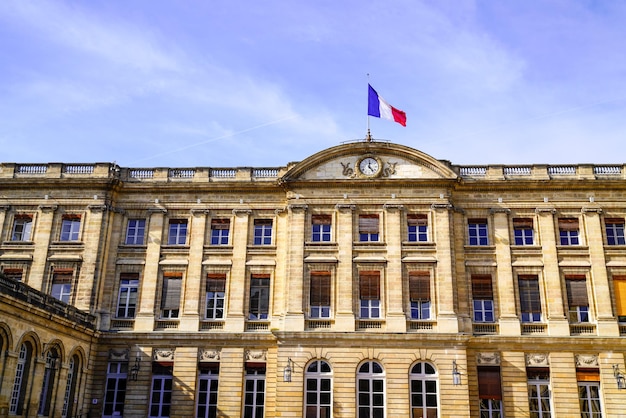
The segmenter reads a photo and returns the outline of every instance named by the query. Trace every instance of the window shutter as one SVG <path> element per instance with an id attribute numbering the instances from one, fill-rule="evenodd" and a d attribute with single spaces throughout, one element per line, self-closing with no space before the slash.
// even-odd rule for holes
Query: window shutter
<path id="1" fill-rule="evenodd" d="M 270 219 L 255 219 L 254 221 L 254 225 L 272 225 L 272 220 Z"/>
<path id="2" fill-rule="evenodd" d="M 62 219 L 65 220 L 80 221 L 81 217 L 81 215 L 79 214 L 64 214 L 63 216 L 62 214 Z"/>
<path id="3" fill-rule="evenodd" d="M 488 222 L 487 219 L 481 218 L 471 218 L 473 219 L 468 219 L 468 224 L 485 224 L 485 226 Z"/>
<path id="4" fill-rule="evenodd" d="M 421 271 L 416 272 L 409 272 L 409 285 L 410 301 L 421 301 L 430 300 L 430 276 L 429 272 Z"/>
<path id="5" fill-rule="evenodd" d="M 32 222 L 32 215 L 28 214 L 17 214 L 13 217 L 17 220 L 31 220 Z"/>
<path id="6" fill-rule="evenodd" d="M 619 316 L 626 316 L 626 276 L 614 276 L 613 280 L 616 308 L 617 312 L 615 313 Z"/>
<path id="7" fill-rule="evenodd" d="M 213 229 L 224 230 L 228 230 L 230 225 L 230 220 L 228 219 L 212 219 L 211 222 L 211 228 Z"/>
<path id="8" fill-rule="evenodd" d="M 624 225 L 625 221 L 624 222 L 624 218 L 605 218 L 605 224 L 613 224 Z"/>
<path id="9" fill-rule="evenodd" d="M 425 214 L 408 214 L 407 217 L 407 222 L 408 226 L 427 226 L 428 222 L 427 221 L 427 215 Z"/>
<path id="10" fill-rule="evenodd" d="M 164 277 L 162 295 L 163 293 L 161 305 L 162 309 L 179 309 L 181 293 L 182 278 L 180 275 L 177 277 Z"/>
<path id="11" fill-rule="evenodd" d="M 133 273 L 124 272 L 120 273 L 120 280 L 138 280 L 139 278 L 139 274 L 137 273 Z"/>
<path id="12" fill-rule="evenodd" d="M 520 276 L 518 280 L 518 285 L 519 287 L 521 311 L 525 313 L 541 313 L 541 307 L 538 280 L 536 276 Z"/>
<path id="13" fill-rule="evenodd" d="M 493 300 L 492 279 L 490 275 L 472 275 L 472 293 L 473 299 L 478 300 Z"/>
<path id="14" fill-rule="evenodd" d="M 207 274 L 206 291 L 209 292 L 225 292 L 225 288 L 226 276 L 223 274 Z"/>
<path id="15" fill-rule="evenodd" d="M 566 276 L 566 285 L 567 295 L 569 306 L 589 306 L 587 291 L 586 280 L 585 276 Z"/>
<path id="16" fill-rule="evenodd" d="M 500 373 L 499 367 L 478 367 L 478 375 L 479 395 L 480 399 L 491 399 L 502 400 L 502 395 Z"/>
<path id="17" fill-rule="evenodd" d="M 576 372 L 577 381 L 582 382 L 600 382 L 600 378 L 599 369 L 579 368 L 575 370 Z"/>
<path id="18" fill-rule="evenodd" d="M 331 279 L 330 272 L 312 272 L 310 279 L 310 304 L 313 306 L 330 306 L 330 277 Z"/>
<path id="19" fill-rule="evenodd" d="M 533 219 L 531 218 L 513 218 L 513 225 L 514 229 L 532 229 L 533 227 Z"/>
<path id="20" fill-rule="evenodd" d="M 331 223 L 331 215 L 312 215 L 312 224 L 315 225 L 330 225 Z"/>
<path id="21" fill-rule="evenodd" d="M 360 300 L 376 300 L 380 299 L 380 273 L 377 271 L 363 271 L 359 273 L 360 285 Z"/>
<path id="22" fill-rule="evenodd" d="M 379 215 L 360 215 L 359 220 L 359 233 L 364 234 L 377 234 L 379 231 Z"/>
<path id="23" fill-rule="evenodd" d="M 577 231 L 579 228 L 579 223 L 578 219 L 574 218 L 559 218 L 558 223 L 559 226 L 559 230 L 566 231 Z"/>

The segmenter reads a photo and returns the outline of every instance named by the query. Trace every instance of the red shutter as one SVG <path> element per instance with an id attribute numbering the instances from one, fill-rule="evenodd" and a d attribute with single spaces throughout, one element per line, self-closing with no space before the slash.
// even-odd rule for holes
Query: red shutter
<path id="1" fill-rule="evenodd" d="M 577 275 L 575 276 L 566 276 L 566 286 L 568 302 L 569 306 L 589 306 L 587 291 L 586 278 L 584 275 Z"/>
<path id="2" fill-rule="evenodd" d="M 379 215 L 360 215 L 359 220 L 359 234 L 377 234 L 379 231 Z"/>
<path id="3" fill-rule="evenodd" d="M 479 395 L 480 399 L 491 399 L 502 400 L 502 395 L 500 373 L 500 367 L 478 367 L 478 375 Z"/>
<path id="4" fill-rule="evenodd" d="M 426 300 L 430 300 L 430 276 L 429 272 L 423 271 L 418 271 L 414 272 L 409 272 L 409 286 L 410 300 L 413 301 Z"/>
<path id="5" fill-rule="evenodd" d="M 331 282 L 331 277 L 330 272 L 312 272 L 310 279 L 310 304 L 313 306 L 330 306 Z"/>
<path id="6" fill-rule="evenodd" d="M 472 296 L 474 300 L 493 300 L 492 279 L 490 275 L 472 275 Z"/>
<path id="7" fill-rule="evenodd" d="M 361 271 L 359 275 L 360 283 L 360 300 L 376 300 L 380 299 L 380 271 Z"/>

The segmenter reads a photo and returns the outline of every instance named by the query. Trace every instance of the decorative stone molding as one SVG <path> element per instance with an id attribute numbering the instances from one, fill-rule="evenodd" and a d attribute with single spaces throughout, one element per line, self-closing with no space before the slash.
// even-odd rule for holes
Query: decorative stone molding
<path id="1" fill-rule="evenodd" d="M 49 212 L 53 212 L 57 210 L 58 206 L 59 205 L 53 204 L 42 204 L 38 206 L 38 209 L 45 213 Z"/>
<path id="2" fill-rule="evenodd" d="M 396 174 L 396 167 L 398 163 L 396 162 L 392 162 L 388 161 L 383 163 L 384 165 L 381 174 L 382 177 L 389 177 Z"/>
<path id="3" fill-rule="evenodd" d="M 596 354 L 576 354 L 575 357 L 575 361 L 576 367 L 589 368 L 599 368 L 598 355 Z"/>
<path id="4" fill-rule="evenodd" d="M 448 203 L 434 203 L 431 205 L 431 209 L 436 210 L 451 210 L 454 208 L 452 204 Z"/>
<path id="5" fill-rule="evenodd" d="M 201 362 L 215 362 L 220 361 L 221 354 L 221 350 L 217 349 L 199 349 L 198 352 L 198 361 Z"/>
<path id="6" fill-rule="evenodd" d="M 164 208 L 156 208 L 152 207 L 154 208 L 148 208 L 147 211 L 150 215 L 158 213 L 166 214 L 167 212 L 168 211 Z"/>
<path id="7" fill-rule="evenodd" d="M 7 205 L 0 205 L 0 212 L 5 212 L 10 210 L 11 208 L 11 206 Z"/>
<path id="8" fill-rule="evenodd" d="M 285 212 L 286 212 L 287 208 L 283 207 L 284 208 L 278 208 L 274 210 L 274 213 L 277 215 L 279 215 Z"/>
<path id="9" fill-rule="evenodd" d="M 499 366 L 501 361 L 500 356 L 500 354 L 495 352 L 482 352 L 477 354 L 477 363 L 478 365 L 482 365 Z"/>
<path id="10" fill-rule="evenodd" d="M 108 360 L 111 361 L 129 361 L 129 356 L 130 350 L 128 349 L 110 349 L 108 353 Z"/>
<path id="11" fill-rule="evenodd" d="M 586 213 L 595 213 L 599 214 L 603 213 L 602 208 L 596 207 L 582 207 L 581 212 L 581 213 L 585 214 Z"/>
<path id="12" fill-rule="evenodd" d="M 530 353 L 526 355 L 526 367 L 549 367 L 549 355 L 545 353 Z"/>
<path id="13" fill-rule="evenodd" d="M 153 350 L 152 357 L 153 361 L 170 362 L 174 361 L 175 348 L 162 349 L 160 348 L 153 348 Z"/>
<path id="14" fill-rule="evenodd" d="M 88 205 L 87 207 L 90 211 L 95 212 L 106 212 L 108 208 L 106 205 Z"/>
<path id="15" fill-rule="evenodd" d="M 352 211 L 356 210 L 356 205 L 352 204 L 336 204 L 335 208 L 338 210 L 343 210 L 348 211 L 348 210 Z"/>
<path id="16" fill-rule="evenodd" d="M 508 214 L 512 211 L 508 208 L 500 207 L 495 207 L 490 209 L 490 214 L 493 214 L 500 213 Z"/>
<path id="17" fill-rule="evenodd" d="M 294 212 L 294 211 L 298 211 L 300 210 L 305 212 L 308 210 L 308 206 L 307 204 L 303 204 L 297 203 L 299 204 L 289 204 L 288 206 L 288 210 Z"/>
<path id="18" fill-rule="evenodd" d="M 202 209 L 196 208 L 190 210 L 191 214 L 195 216 L 202 215 L 207 215 L 207 217 L 210 213 L 210 210 L 208 209 Z"/>
<path id="19" fill-rule="evenodd" d="M 404 205 L 400 204 L 384 204 L 383 207 L 383 209 L 388 210 L 404 210 Z"/>
<path id="20" fill-rule="evenodd" d="M 535 212 L 538 214 L 549 214 L 553 215 L 557 212 L 555 208 L 551 207 L 539 207 L 535 209 Z"/>
<path id="21" fill-rule="evenodd" d="M 237 216 L 242 215 L 250 215 L 252 214 L 252 210 L 250 209 L 234 209 L 233 208 L 232 213 Z"/>
<path id="22" fill-rule="evenodd" d="M 265 362 L 267 358 L 267 354 L 266 350 L 246 350 L 245 355 L 245 361 L 254 362 Z"/>

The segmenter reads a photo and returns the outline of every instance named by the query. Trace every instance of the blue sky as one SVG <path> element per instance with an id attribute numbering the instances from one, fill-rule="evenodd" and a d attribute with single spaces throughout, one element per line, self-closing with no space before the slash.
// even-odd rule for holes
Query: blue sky
<path id="1" fill-rule="evenodd" d="M 388 103 L 407 112 L 407 128 L 386 120 L 370 118 L 372 137 L 406 145 L 457 164 L 624 163 L 626 119 L 626 2 L 591 0 L 482 0 L 396 0 L 392 2 L 359 0 L 231 0 L 38 1 L 1 0 L 0 13 L 0 162 L 114 162 L 127 167 L 189 167 L 282 166 L 343 142 L 364 138 L 367 131 L 367 79 Z"/>

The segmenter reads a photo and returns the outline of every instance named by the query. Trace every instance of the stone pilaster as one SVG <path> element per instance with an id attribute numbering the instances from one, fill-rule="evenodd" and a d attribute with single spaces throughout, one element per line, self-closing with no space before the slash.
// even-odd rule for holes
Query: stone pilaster
<path id="1" fill-rule="evenodd" d="M 84 227 L 83 230 L 82 242 L 84 243 L 83 260 L 77 285 L 75 292 L 74 305 L 79 309 L 89 311 L 96 292 L 98 287 L 97 283 L 99 278 L 95 276 L 101 274 L 97 267 L 99 260 L 100 251 L 99 250 L 100 244 L 104 241 L 101 236 L 103 231 L 103 218 L 107 209 L 105 205 L 89 205 Z"/>
<path id="2" fill-rule="evenodd" d="M 138 304 L 139 308 L 135 321 L 135 331 L 151 331 L 154 329 L 155 311 L 155 303 L 157 288 L 159 281 L 159 267 L 160 251 L 163 235 L 164 220 L 166 209 L 156 208 L 149 211 L 150 215 L 148 230 L 146 256 L 146 261 L 143 278 L 140 282 L 141 287 Z"/>
<path id="3" fill-rule="evenodd" d="M 11 239 L 10 234 L 6 234 L 4 230 L 4 226 L 6 217 L 6 213 L 10 210 L 10 206 L 6 205 L 1 205 L 0 208 L 0 237 L 2 237 L 2 240 L 7 239 L 6 237 L 8 236 L 8 239 Z M 8 225 L 9 230 L 10 232 L 13 226 L 14 225 Z"/>
<path id="4" fill-rule="evenodd" d="M 39 206 L 39 212 L 35 230 L 33 233 L 33 239 L 34 245 L 33 260 L 27 283 L 30 286 L 40 291 L 44 291 L 43 286 L 45 282 L 44 278 L 46 273 L 46 263 L 49 246 L 51 239 L 54 216 L 57 206 L 52 204 L 44 204 Z"/>
<path id="5" fill-rule="evenodd" d="M 236 209 L 232 211 L 235 215 L 234 220 L 232 241 L 233 245 L 232 267 L 230 281 L 227 291 L 228 299 L 228 310 L 225 323 L 225 330 L 232 332 L 243 332 L 245 323 L 244 302 L 248 289 L 246 286 L 246 270 L 249 218 L 251 214 L 251 210 L 245 209 Z"/>
<path id="6" fill-rule="evenodd" d="M 604 250 L 602 230 L 600 215 L 601 210 L 598 208 L 583 208 L 582 212 L 586 229 L 586 236 L 589 249 L 589 254 L 591 265 L 591 273 L 592 289 L 594 301 L 590 301 L 596 308 L 597 330 L 599 336 L 619 336 L 619 328 L 612 311 L 612 304 L 605 302 L 611 300 Z"/>
<path id="7" fill-rule="evenodd" d="M 198 348 L 194 346 L 189 347 L 176 347 L 176 359 L 173 366 L 172 406 L 170 418 L 183 418 L 195 416 L 195 403 L 198 362 Z"/>
<path id="8" fill-rule="evenodd" d="M 285 331 L 304 331 L 303 295 L 304 295 L 303 285 L 304 281 L 303 276 L 304 268 L 303 264 L 305 235 L 305 223 L 307 206 L 302 204 L 289 204 L 288 240 L 289 244 L 287 250 L 288 254 L 287 287 L 287 293 L 285 296 L 287 300 L 287 312 L 285 318 Z"/>
<path id="9" fill-rule="evenodd" d="M 191 229 L 189 241 L 190 249 L 189 248 L 187 275 L 184 279 L 183 287 L 184 291 L 182 316 L 180 320 L 179 329 L 182 331 L 197 331 L 199 327 L 200 313 L 200 303 L 203 299 L 200 294 L 202 287 L 202 266 L 203 254 L 206 226 L 207 210 L 199 209 L 201 210 L 191 210 Z"/>
<path id="10" fill-rule="evenodd" d="M 563 292 L 561 284 L 556 243 L 556 233 L 554 225 L 554 216 L 555 210 L 551 208 L 537 208 L 539 233 L 541 240 L 544 268 L 544 283 L 545 289 L 549 332 L 551 336 L 558 336 L 569 335 L 569 325 L 565 315 L 563 301 Z"/>
<path id="11" fill-rule="evenodd" d="M 492 209 L 494 222 L 494 237 L 496 254 L 497 272 L 497 297 L 498 301 L 500 333 L 502 335 L 520 335 L 521 332 L 519 319 L 516 314 L 516 310 L 514 282 L 513 274 L 511 264 L 510 239 L 508 217 L 509 209 Z"/>
<path id="12" fill-rule="evenodd" d="M 456 290 L 454 285 L 453 246 L 452 240 L 454 235 L 450 223 L 450 210 L 452 206 L 444 202 L 443 204 L 433 204 L 433 234 L 437 247 L 437 265 L 435 281 L 436 292 L 438 299 L 435 305 L 438 309 L 437 318 L 437 326 L 438 332 L 447 333 L 458 333 L 459 329 L 459 323 L 454 306 L 454 297 Z"/>
<path id="13" fill-rule="evenodd" d="M 337 204 L 337 231 L 338 263 L 336 283 L 336 303 L 335 330 L 347 332 L 355 331 L 355 318 L 353 310 L 353 287 L 354 283 L 353 270 L 353 212 L 356 208 L 355 205 L 347 204 Z"/>
<path id="14" fill-rule="evenodd" d="M 402 242 L 402 231 L 401 216 L 403 208 L 402 205 L 398 205 L 384 204 L 386 224 L 387 264 L 386 281 L 386 326 L 388 332 L 406 332 L 406 316 L 403 309 L 403 303 L 402 262 L 401 258 Z"/>

